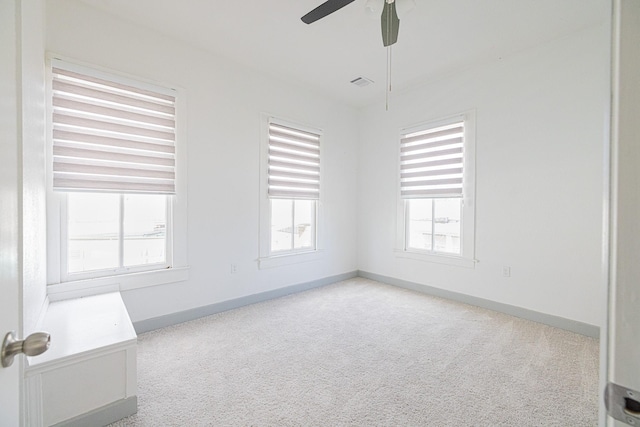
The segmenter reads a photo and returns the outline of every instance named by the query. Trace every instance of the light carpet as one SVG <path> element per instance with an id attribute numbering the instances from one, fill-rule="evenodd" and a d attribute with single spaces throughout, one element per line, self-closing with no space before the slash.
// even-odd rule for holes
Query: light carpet
<path id="1" fill-rule="evenodd" d="M 429 296 L 360 278 L 222 313 L 140 335 L 138 349 L 138 413 L 112 426 L 572 426 L 597 426 L 598 342 L 592 338 L 484 309 Z"/>

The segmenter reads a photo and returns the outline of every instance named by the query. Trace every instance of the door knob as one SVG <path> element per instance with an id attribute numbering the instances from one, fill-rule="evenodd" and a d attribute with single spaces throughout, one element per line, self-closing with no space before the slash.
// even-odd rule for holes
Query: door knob
<path id="1" fill-rule="evenodd" d="M 2 367 L 7 367 L 11 366 L 15 355 L 22 353 L 28 356 L 35 356 L 43 353 L 50 347 L 50 334 L 45 332 L 37 332 L 30 335 L 24 340 L 17 340 L 14 331 L 10 331 L 5 337 L 2 346 L 0 357 Z"/>

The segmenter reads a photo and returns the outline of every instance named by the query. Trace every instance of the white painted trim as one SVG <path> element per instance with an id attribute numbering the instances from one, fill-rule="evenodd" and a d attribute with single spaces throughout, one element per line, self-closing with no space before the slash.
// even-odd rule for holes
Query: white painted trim
<path id="1" fill-rule="evenodd" d="M 324 246 L 324 190 L 324 163 L 323 159 L 324 145 L 323 129 L 305 124 L 293 119 L 283 119 L 276 115 L 265 113 L 260 113 L 259 139 L 260 143 L 259 158 L 259 243 L 257 260 L 259 269 L 279 267 L 304 262 L 316 261 L 321 259 Z M 315 246 L 314 250 L 304 249 L 283 253 L 271 253 L 270 228 L 271 200 L 268 196 L 268 153 L 269 125 L 272 122 L 304 131 L 314 133 L 320 136 L 320 193 L 319 198 L 316 202 Z"/>
<path id="2" fill-rule="evenodd" d="M 26 424 L 41 425 L 43 418 L 45 423 L 54 421 L 44 418 L 54 407 L 55 401 L 49 400 L 51 390 L 51 382 L 44 379 L 57 375 L 63 370 L 70 369 L 73 373 L 78 365 L 93 364 L 95 370 L 103 366 L 114 367 L 113 363 L 117 361 L 118 372 L 122 372 L 123 378 L 118 375 L 112 386 L 118 386 L 117 397 L 110 396 L 110 403 L 102 408 L 96 408 L 91 405 L 77 406 L 75 401 L 68 401 L 67 414 L 74 417 L 55 425 L 105 425 L 105 422 L 85 422 L 87 415 L 112 422 L 137 411 L 137 381 L 136 365 L 137 337 L 123 302 L 119 294 L 95 298 L 77 299 L 61 306 L 50 305 L 49 310 L 57 307 L 58 311 L 53 317 L 46 318 L 42 326 L 52 334 L 52 342 L 58 346 L 42 356 L 21 358 L 26 363 L 24 376 L 29 407 L 25 408 L 32 419 L 41 421 Z M 83 309 L 86 314 L 95 313 L 96 317 L 92 319 L 90 329 L 85 325 L 82 338 L 76 332 L 70 335 L 68 323 L 80 320 L 76 309 Z M 74 382 L 76 378 L 83 378 L 72 375 L 71 387 L 78 387 L 83 382 Z M 104 412 L 104 408 L 118 409 Z M 115 313 L 113 317 L 104 315 L 108 313 Z M 119 405 L 125 401 L 129 403 L 125 406 Z M 91 410 L 85 414 L 80 413 L 85 410 Z M 120 371 L 121 361 L 125 364 Z M 83 389 L 73 389 L 77 392 Z"/>
<path id="3" fill-rule="evenodd" d="M 293 253 L 289 253 L 281 255 L 275 255 L 258 259 L 259 269 L 278 267 L 288 265 L 317 261 L 321 260 L 323 258 L 324 252 L 320 250 L 313 251 L 301 252 Z"/>
<path id="4" fill-rule="evenodd" d="M 112 354 L 118 352 L 126 352 L 137 345 L 137 338 L 127 340 L 77 353 L 40 363 L 37 363 L 26 367 L 25 374 L 25 378 L 27 378 L 64 367 L 71 366 L 83 361 L 90 360 L 103 356 Z"/>
<path id="5" fill-rule="evenodd" d="M 127 394 L 127 398 L 96 409 L 88 413 L 79 415 L 71 419 L 56 424 L 56 426 L 77 426 L 100 425 L 106 425 L 136 413 L 137 411 L 137 396 L 135 393 L 131 395 Z M 26 379 L 25 384 L 27 396 L 27 408 L 26 417 L 24 425 L 31 427 L 44 427 L 43 422 L 43 408 L 41 375 L 33 375 Z"/>
<path id="6" fill-rule="evenodd" d="M 59 53 L 48 51 L 45 55 L 47 63 L 50 66 L 57 66 L 56 63 L 61 63 L 60 67 L 73 71 L 122 84 L 141 88 L 171 96 L 175 96 L 180 89 L 175 85 L 168 83 L 156 81 L 135 75 L 128 74 L 121 71 L 78 60 Z"/>
<path id="7" fill-rule="evenodd" d="M 170 211 L 170 218 L 172 223 L 170 240 L 171 246 L 171 261 L 173 268 L 180 268 L 188 266 L 188 172 L 188 151 L 187 118 L 188 104 L 187 97 L 188 95 L 186 90 L 176 86 L 177 95 L 176 100 L 176 143 L 175 147 L 176 151 L 176 194 L 170 197 L 172 205 Z"/>
<path id="8" fill-rule="evenodd" d="M 136 345 L 132 346 L 126 350 L 126 368 L 125 379 L 126 377 L 125 393 L 127 397 L 136 396 L 137 394 L 137 339 L 136 341 Z"/>
<path id="9" fill-rule="evenodd" d="M 43 407 L 42 386 L 41 375 L 33 375 L 31 376 L 25 377 L 25 390 L 26 402 L 25 425 L 32 427 L 43 427 Z"/>
<path id="10" fill-rule="evenodd" d="M 640 132 L 640 124 L 637 119 L 640 114 L 639 102 L 640 96 L 640 3 L 636 0 L 614 0 L 613 5 L 611 60 L 611 102 L 609 184 L 609 274 L 608 312 L 606 358 L 600 361 L 608 366 L 600 372 L 605 372 L 606 382 L 620 385 L 633 390 L 640 390 L 640 342 L 638 338 L 638 326 L 640 322 L 640 303 L 637 284 L 640 277 L 640 270 L 638 262 L 638 240 L 640 236 L 637 225 L 640 203 L 638 195 L 640 154 L 637 137 Z M 622 426 L 625 421 L 614 421 L 610 415 L 605 418 L 608 426 Z M 635 418 L 629 418 L 627 423 L 631 425 Z"/>
<path id="11" fill-rule="evenodd" d="M 435 119 L 422 121 L 418 123 L 406 126 L 401 128 L 400 131 L 401 134 L 408 134 L 425 130 L 431 128 L 435 128 L 448 125 L 453 124 L 462 120 L 467 120 L 466 115 L 470 112 L 464 112 L 462 113 L 452 114 L 444 117 L 440 117 Z"/>
<path id="12" fill-rule="evenodd" d="M 397 179 L 396 188 L 396 245 L 394 251 L 397 257 L 429 262 L 475 268 L 475 264 L 479 261 L 475 260 L 475 227 L 476 219 L 475 204 L 476 182 L 476 110 L 469 110 L 462 113 L 455 114 L 442 118 L 423 122 L 399 129 L 397 138 L 396 159 L 397 170 L 396 175 Z M 400 141 L 403 134 L 450 124 L 464 119 L 464 169 L 462 209 L 461 256 L 431 252 L 419 252 L 407 249 L 406 216 L 406 202 L 401 196 L 400 173 Z"/>
<path id="13" fill-rule="evenodd" d="M 603 153 L 602 236 L 602 275 L 600 281 L 602 285 L 600 299 L 604 304 L 601 321 L 599 349 L 599 400 L 598 423 L 599 427 L 605 427 L 607 423 L 607 412 L 605 404 L 605 390 L 608 380 L 608 347 L 610 341 L 608 319 L 610 307 L 610 285 L 609 281 L 610 267 L 609 259 L 610 253 L 609 243 L 611 234 L 611 181 L 612 171 L 611 167 L 612 131 L 613 83 L 614 61 L 614 6 L 613 1 L 609 3 L 609 15 L 606 22 L 607 32 L 611 40 L 607 46 L 610 65 L 606 71 L 609 84 L 608 90 L 602 100 L 605 109 L 603 140 Z"/>
<path id="14" fill-rule="evenodd" d="M 117 275 L 62 283 L 52 284 L 47 287 L 48 298 L 51 302 L 111 292 L 124 291 L 160 285 L 185 281 L 189 279 L 189 273 L 190 267 L 166 268 L 165 269 Z"/>
<path id="15" fill-rule="evenodd" d="M 176 194 L 169 197 L 167 240 L 167 261 L 161 265 L 172 266 L 169 270 L 188 269 L 187 244 L 188 227 L 187 138 L 187 94 L 185 89 L 170 83 L 159 82 L 76 60 L 59 54 L 48 52 L 46 56 L 46 109 L 47 113 L 46 126 L 46 169 L 47 191 L 46 197 L 47 221 L 47 274 L 48 294 L 55 295 L 59 291 L 50 288 L 66 280 L 75 290 L 75 285 L 87 284 L 91 289 L 96 282 L 112 285 L 116 282 L 122 282 L 121 290 L 126 290 L 188 280 L 188 274 L 175 280 L 160 279 L 171 275 L 164 274 L 165 269 L 157 270 L 157 265 L 150 268 L 144 267 L 134 267 L 127 273 L 101 277 L 90 273 L 82 278 L 87 280 L 74 280 L 66 277 L 61 267 L 66 253 L 65 243 L 62 237 L 66 235 L 65 225 L 66 211 L 66 196 L 62 193 L 53 191 L 52 172 L 52 122 L 51 118 L 52 106 L 51 82 L 52 78 L 51 68 L 52 62 L 63 60 L 65 64 L 98 76 L 102 75 L 112 80 L 161 92 L 163 90 L 176 97 Z M 148 280 L 141 283 L 134 283 L 128 277 L 140 272 L 149 272 Z M 85 294 L 80 293 L 65 298 L 90 295 L 100 293 L 94 289 Z M 124 277 L 114 282 L 112 277 Z"/>
<path id="16" fill-rule="evenodd" d="M 63 245 L 61 237 L 66 231 L 62 227 L 63 206 L 67 207 L 62 193 L 53 191 L 53 147 L 52 134 L 53 130 L 52 117 L 53 106 L 52 101 L 53 97 L 52 92 L 52 80 L 51 59 L 47 58 L 45 70 L 45 104 L 47 117 L 45 121 L 46 133 L 46 151 L 45 155 L 46 183 L 46 191 L 47 253 L 47 283 L 55 283 L 60 282 L 62 261 L 61 255 L 65 249 Z"/>
<path id="17" fill-rule="evenodd" d="M 173 265 L 173 250 L 172 246 L 173 226 L 172 222 L 173 218 L 172 211 L 173 200 L 173 195 L 165 195 L 166 234 L 165 237 L 165 260 L 154 264 L 138 265 L 128 267 L 124 265 L 124 239 L 123 235 L 124 229 L 124 204 L 125 194 L 118 194 L 119 212 L 118 216 L 119 222 L 119 234 L 118 239 L 119 247 L 118 251 L 119 255 L 118 263 L 119 267 L 71 273 L 67 272 L 62 266 L 68 265 L 69 261 L 68 234 L 68 221 L 69 193 L 60 193 L 59 198 L 60 204 L 60 252 L 59 256 L 60 262 L 60 282 L 78 282 L 105 277 L 118 276 L 124 274 L 161 270 L 169 268 Z"/>
<path id="18" fill-rule="evenodd" d="M 478 260 L 466 258 L 458 256 L 445 254 L 431 253 L 426 253 L 402 250 L 394 250 L 395 257 L 427 262 L 458 266 L 469 268 L 474 268 Z"/>
<path id="19" fill-rule="evenodd" d="M 269 258 L 270 238 L 270 201 L 268 197 L 268 126 L 271 115 L 261 112 L 260 117 L 258 141 L 259 145 L 258 167 L 259 173 L 259 235 L 258 260 Z"/>
<path id="20" fill-rule="evenodd" d="M 264 114 L 268 117 L 268 121 L 267 125 L 271 123 L 276 123 L 274 124 L 285 126 L 290 128 L 317 135 L 322 139 L 323 134 L 323 130 L 318 127 L 305 124 L 295 120 L 283 119 L 275 115 L 268 115 Z M 320 148 L 322 151 L 322 144 Z"/>

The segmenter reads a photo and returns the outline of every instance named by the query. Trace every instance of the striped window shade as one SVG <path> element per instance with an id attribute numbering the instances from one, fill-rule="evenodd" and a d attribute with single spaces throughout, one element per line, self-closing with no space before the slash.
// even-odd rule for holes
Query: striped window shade
<path id="1" fill-rule="evenodd" d="M 401 197 L 405 199 L 418 198 L 448 198 L 463 197 L 463 161 L 464 139 L 464 120 L 442 126 L 433 127 L 401 135 L 400 166 L 401 174 L 400 179 Z"/>
<path id="2" fill-rule="evenodd" d="M 272 198 L 305 199 L 319 200 L 320 188 L 320 134 L 304 131 L 270 121 L 268 133 L 268 195 Z"/>
<path id="3" fill-rule="evenodd" d="M 176 139 L 175 96 L 171 90 L 162 92 L 112 81 L 101 74 L 93 75 L 89 72 L 77 72 L 76 68 L 56 60 L 52 66 L 52 91 L 53 113 L 52 121 L 53 143 L 53 190 L 134 193 L 175 194 L 175 143 Z"/>

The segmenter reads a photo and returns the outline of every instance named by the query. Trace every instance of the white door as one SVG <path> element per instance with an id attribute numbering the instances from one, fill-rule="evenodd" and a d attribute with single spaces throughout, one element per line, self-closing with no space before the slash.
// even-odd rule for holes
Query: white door
<path id="1" fill-rule="evenodd" d="M 640 200 L 640 0 L 614 0 L 612 79 L 613 83 L 611 157 L 610 275 L 607 381 L 618 386 L 610 388 L 618 393 L 614 402 L 610 401 L 610 406 L 622 420 L 618 421 L 608 417 L 608 426 L 640 425 Z"/>
<path id="2" fill-rule="evenodd" d="M 19 273 L 18 192 L 19 188 L 18 175 L 18 136 L 16 72 L 17 68 L 16 59 L 17 34 L 16 21 L 16 2 L 2 0 L 0 4 L 0 341 L 4 340 L 6 333 L 13 330 L 20 334 L 19 327 L 20 306 L 19 301 Z M 19 395 L 21 374 L 19 369 L 21 361 L 17 360 L 10 368 L 0 368 L 0 426 L 19 426 L 20 410 L 20 400 Z"/>

